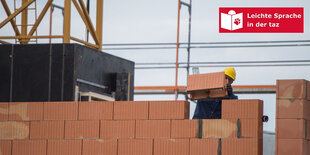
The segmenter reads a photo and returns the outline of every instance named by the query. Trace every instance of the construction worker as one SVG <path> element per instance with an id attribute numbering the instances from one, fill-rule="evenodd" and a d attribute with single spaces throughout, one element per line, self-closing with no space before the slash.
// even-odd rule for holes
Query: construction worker
<path id="1" fill-rule="evenodd" d="M 233 91 L 231 85 L 234 81 L 236 78 L 236 73 L 234 68 L 233 67 L 229 67 L 223 70 L 223 73 L 224 71 L 226 76 L 225 76 L 228 81 L 227 90 L 228 90 L 228 94 L 226 97 L 220 98 L 215 98 L 202 100 L 198 100 L 194 114 L 193 119 L 221 119 L 222 100 L 225 99 L 238 99 L 238 97 L 233 94 Z"/>

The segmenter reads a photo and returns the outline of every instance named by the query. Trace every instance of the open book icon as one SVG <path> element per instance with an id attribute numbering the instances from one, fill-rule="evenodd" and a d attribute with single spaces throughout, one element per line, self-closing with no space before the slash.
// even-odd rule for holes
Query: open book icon
<path id="1" fill-rule="evenodd" d="M 235 30 L 243 28 L 243 13 L 235 14 L 237 13 L 233 10 L 231 10 L 227 13 L 229 14 L 221 13 L 221 28 L 229 30 Z"/>

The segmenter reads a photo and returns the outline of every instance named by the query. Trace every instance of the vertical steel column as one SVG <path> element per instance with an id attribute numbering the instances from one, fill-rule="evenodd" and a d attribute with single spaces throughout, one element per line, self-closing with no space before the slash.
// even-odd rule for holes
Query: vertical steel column
<path id="1" fill-rule="evenodd" d="M 178 69 L 179 63 L 178 65 L 179 51 L 179 35 L 180 19 L 180 14 L 181 0 L 178 0 L 178 13 L 177 28 L 177 39 L 176 54 L 176 64 L 175 79 L 175 100 L 177 100 L 178 96 Z"/>
<path id="2" fill-rule="evenodd" d="M 187 58 L 187 68 L 186 66 L 187 72 L 187 77 L 188 79 L 190 68 L 190 52 L 191 46 L 190 48 L 191 44 L 191 21 L 192 5 L 192 0 L 190 0 L 190 3 L 188 8 L 189 10 L 189 25 L 188 38 L 188 42 L 187 53 L 188 51 L 187 55 L 188 53 Z M 188 94 L 185 94 L 186 101 L 187 100 L 189 99 Z"/>
<path id="3" fill-rule="evenodd" d="M 71 16 L 71 0 L 65 0 L 64 11 L 64 34 L 63 43 L 70 43 L 70 32 Z"/>
<path id="4" fill-rule="evenodd" d="M 52 18 L 53 8 L 53 4 L 51 4 L 50 7 L 50 22 L 49 29 L 50 27 L 49 34 L 50 37 L 49 40 L 50 45 L 52 41 L 51 39 L 53 38 L 51 38 L 52 34 Z"/>
<path id="5" fill-rule="evenodd" d="M 27 35 L 28 18 L 28 17 L 28 7 L 22 11 L 21 24 L 21 36 L 26 37 Z M 21 39 L 20 42 L 21 44 L 25 44 L 27 42 L 26 39 Z M 26 5 L 28 1 L 29 0 L 22 0 L 22 6 Z"/>
<path id="6" fill-rule="evenodd" d="M 188 39 L 188 45 L 187 50 L 188 54 L 187 61 L 187 76 L 189 75 L 190 61 L 190 54 L 191 38 L 191 21 L 192 5 L 192 0 L 190 0 L 189 9 L 188 7 L 189 11 L 189 24 Z"/>
<path id="7" fill-rule="evenodd" d="M 97 8 L 96 12 L 97 10 L 96 19 L 96 33 L 98 38 L 99 44 L 98 46 L 100 51 L 102 50 L 102 41 L 103 43 L 102 39 L 103 23 L 103 0 L 97 0 Z"/>

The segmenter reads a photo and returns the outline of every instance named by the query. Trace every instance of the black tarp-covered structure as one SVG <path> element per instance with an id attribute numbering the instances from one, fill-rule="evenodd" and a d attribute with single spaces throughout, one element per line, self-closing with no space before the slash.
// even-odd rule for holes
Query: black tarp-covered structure
<path id="1" fill-rule="evenodd" d="M 14 102 L 37 101 L 74 101 L 77 97 L 76 93 L 77 87 L 80 92 L 94 92 L 100 94 L 111 96 L 114 94 L 116 100 L 133 100 L 134 72 L 134 62 L 123 59 L 100 51 L 77 44 L 37 44 L 17 45 L 13 44 L 11 45 L 0 45 L 0 102 Z"/>

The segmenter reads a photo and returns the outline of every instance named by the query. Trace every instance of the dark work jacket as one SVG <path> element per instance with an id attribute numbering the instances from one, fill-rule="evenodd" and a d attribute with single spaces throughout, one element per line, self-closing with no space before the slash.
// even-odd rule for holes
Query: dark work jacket
<path id="1" fill-rule="evenodd" d="M 222 99 L 238 99 L 238 96 L 237 96 L 232 93 L 230 96 L 228 96 L 221 98 L 208 99 L 202 100 L 198 100 L 194 114 L 193 119 L 221 119 Z"/>

